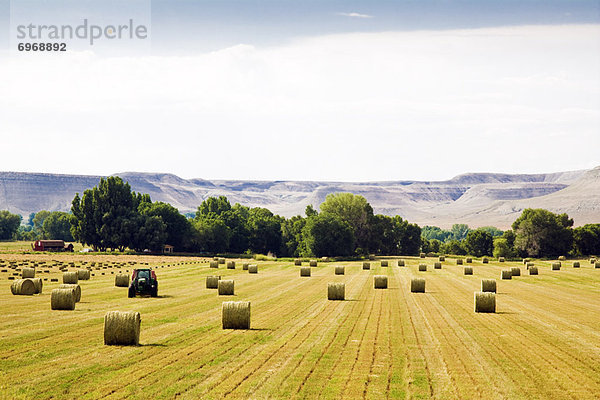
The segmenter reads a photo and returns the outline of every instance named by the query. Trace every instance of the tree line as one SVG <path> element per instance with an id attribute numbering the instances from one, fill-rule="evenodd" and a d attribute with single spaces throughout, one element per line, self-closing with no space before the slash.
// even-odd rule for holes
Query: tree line
<path id="1" fill-rule="evenodd" d="M 288 219 L 274 214 L 266 208 L 256 207 L 252 208 L 238 204 L 231 205 L 225 196 L 207 198 L 200 205 L 192 218 L 187 218 L 171 205 L 160 202 L 152 202 L 149 195 L 132 192 L 130 185 L 118 177 L 102 178 L 98 186 L 85 191 L 81 197 L 77 194 L 73 200 L 71 210 L 71 233 L 74 239 L 99 251 L 132 249 L 138 251 L 146 250 L 161 251 L 165 244 L 173 245 L 177 251 L 216 253 L 246 253 L 273 254 L 283 257 L 312 256 L 358 256 L 372 253 L 381 254 L 418 254 L 421 246 L 421 229 L 415 224 L 411 224 L 398 216 L 392 217 L 374 214 L 372 208 L 365 198 L 348 193 L 329 194 L 318 212 L 311 206 L 306 207 L 305 216 L 295 216 Z"/>
<path id="2" fill-rule="evenodd" d="M 140 252 L 147 249 L 158 252 L 167 244 L 173 245 L 178 252 L 233 253 L 239 254 L 246 253 L 273 254 L 282 257 L 315 256 L 362 256 L 368 254 L 415 255 L 420 252 L 442 254 L 506 257 L 554 257 L 560 255 L 583 255 L 600 254 L 600 224 L 590 224 L 573 229 L 573 221 L 565 214 L 555 214 L 545 209 L 526 209 L 507 232 L 490 226 L 473 229 L 464 224 L 455 224 L 449 231 L 433 226 L 418 227 L 397 216 L 391 217 L 374 213 L 371 206 L 364 197 L 348 193 L 335 193 L 327 195 L 318 212 L 312 205 L 307 206 L 304 216 L 282 217 L 265 208 L 231 204 L 225 196 L 207 198 L 200 205 L 195 213 L 188 216 L 182 214 L 168 203 L 152 201 L 149 195 L 132 192 L 130 185 L 118 177 L 102 178 L 97 186 L 74 196 L 70 213 L 42 211 L 30 215 L 27 223 L 21 225 L 21 216 L 0 210 L 0 240 L 18 239 L 23 240 L 49 239 L 76 240 L 99 251 L 131 249 Z"/>

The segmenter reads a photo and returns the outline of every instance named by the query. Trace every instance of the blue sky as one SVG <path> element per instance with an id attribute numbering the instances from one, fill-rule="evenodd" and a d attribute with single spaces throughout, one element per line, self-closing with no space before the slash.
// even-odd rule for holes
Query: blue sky
<path id="1" fill-rule="evenodd" d="M 23 151 L 5 152 L 0 159 L 0 170 L 104 175 L 123 171 L 170 172 L 185 178 L 234 179 L 371 181 L 376 180 L 443 180 L 464 172 L 538 173 L 591 168 L 600 165 L 600 5 L 599 1 L 302 1 L 136 1 L 106 0 L 93 2 L 94 13 L 80 0 L 75 7 L 61 7 L 69 2 L 23 0 L 12 4 L 13 19 L 38 23 L 79 22 L 83 17 L 99 23 L 119 23 L 134 17 L 151 24 L 151 40 L 124 42 L 117 53 L 117 43 L 106 41 L 101 45 L 72 47 L 63 54 L 17 53 L 15 38 L 9 39 L 8 1 L 0 0 L 0 46 L 11 44 L 9 57 L 0 58 L 0 141 Z"/>
<path id="2" fill-rule="evenodd" d="M 600 19 L 600 2 L 587 0 L 465 0 L 461 1 L 443 0 L 397 0 L 391 1 L 313 0 L 296 1 L 284 0 L 209 0 L 137 0 L 133 1 L 43 0 L 14 0 L 12 4 L 23 9 L 29 5 L 32 14 L 44 4 L 42 9 L 84 15 L 86 8 L 99 8 L 102 12 L 126 16 L 128 12 L 125 5 L 151 8 L 153 45 L 156 51 L 162 53 L 188 53 L 192 51 L 208 51 L 243 43 L 258 45 L 278 43 L 296 37 L 352 32 L 367 32 L 470 28 L 521 25 L 598 23 Z M 7 45 L 10 0 L 0 0 L 0 45 Z"/>
<path id="3" fill-rule="evenodd" d="M 162 51 L 177 50 L 185 46 L 203 50 L 233 45 L 240 42 L 258 44 L 278 42 L 296 36 L 309 36 L 348 32 L 364 32 L 470 28 L 517 25 L 593 23 L 600 21 L 600 1 L 535 1 L 511 0 L 491 1 L 487 0 L 451 1 L 432 0 L 358 1 L 354 0 L 262 1 L 214 1 L 152 1 L 153 41 Z"/>

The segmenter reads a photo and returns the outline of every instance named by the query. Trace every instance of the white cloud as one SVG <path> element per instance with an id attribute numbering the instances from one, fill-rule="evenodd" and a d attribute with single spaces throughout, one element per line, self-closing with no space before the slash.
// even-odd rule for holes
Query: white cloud
<path id="1" fill-rule="evenodd" d="M 546 26 L 447 31 L 398 32 L 335 35 L 302 39 L 284 46 L 264 48 L 242 45 L 212 53 L 177 57 L 102 58 L 89 53 L 19 56 L 0 64 L 0 141 L 13 146 L 0 156 L 0 170 L 106 174 L 124 170 L 173 172 L 183 177 L 250 179 L 313 179 L 344 180 L 441 179 L 467 171 L 537 172 L 591 167 L 600 164 L 596 149 L 600 146 L 600 26 Z"/>
<path id="2" fill-rule="evenodd" d="M 342 12 L 338 13 L 337 14 L 337 15 L 355 18 L 373 18 L 373 16 L 372 15 L 364 14 L 353 12 L 348 13 Z"/>

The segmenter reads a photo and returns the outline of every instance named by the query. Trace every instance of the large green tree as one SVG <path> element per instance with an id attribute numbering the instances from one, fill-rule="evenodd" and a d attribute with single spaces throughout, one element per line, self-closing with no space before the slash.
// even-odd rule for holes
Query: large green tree
<path id="1" fill-rule="evenodd" d="M 44 220 L 42 227 L 43 237 L 47 239 L 52 239 L 68 241 L 73 241 L 74 239 L 70 231 L 71 227 L 71 215 L 65 212 L 55 211 L 49 214 Z"/>
<path id="2" fill-rule="evenodd" d="M 573 232 L 572 230 L 573 220 L 569 218 L 567 214 L 556 214 L 544 209 L 525 209 L 521 215 L 512 225 L 513 230 L 515 233 L 515 248 L 523 255 L 534 257 L 551 257 L 565 255 L 571 251 L 573 244 Z"/>
<path id="3" fill-rule="evenodd" d="M 444 242 L 452 238 L 452 232 L 446 230 L 442 230 L 442 229 L 436 226 L 425 226 L 421 228 L 422 236 L 426 239 L 430 240 L 435 239 L 441 242 Z"/>
<path id="4" fill-rule="evenodd" d="M 452 238 L 456 240 L 460 241 L 464 240 L 471 229 L 465 224 L 454 224 L 451 228 Z"/>
<path id="5" fill-rule="evenodd" d="M 253 208 L 249 210 L 248 221 L 248 230 L 250 234 L 249 238 L 250 250 L 255 253 L 265 254 L 270 253 L 276 254 L 280 249 L 282 241 L 282 237 L 281 224 L 282 218 L 274 215 L 271 211 L 265 208 Z"/>
<path id="6" fill-rule="evenodd" d="M 367 254 L 370 250 L 371 240 L 371 229 L 372 221 L 374 216 L 372 207 L 363 196 L 357 195 L 350 193 L 332 193 L 327 195 L 325 200 L 320 206 L 321 213 L 327 213 L 338 217 L 352 228 L 355 241 L 354 248 L 357 253 Z"/>
<path id="7" fill-rule="evenodd" d="M 318 257 L 325 256 L 347 256 L 353 254 L 353 231 L 349 224 L 336 215 L 328 213 L 321 213 L 308 219 L 303 229 L 304 240 L 306 244 L 306 248 L 310 253 L 305 255 L 313 255 Z"/>
<path id="8" fill-rule="evenodd" d="M 503 237 L 499 237 L 494 239 L 494 243 L 493 256 L 499 258 L 497 257 L 501 257 L 510 258 L 516 256 L 514 249 L 510 244 L 507 238 Z"/>
<path id="9" fill-rule="evenodd" d="M 108 249 L 116 249 L 123 250 L 134 242 L 133 236 L 145 221 L 137 218 L 139 203 L 151 201 L 148 195 L 141 195 L 137 196 L 132 192 L 129 184 L 125 182 L 119 177 L 112 176 L 107 178 L 101 178 L 98 186 L 85 191 L 80 199 L 77 193 L 72 203 L 72 216 L 71 220 L 73 237 L 80 242 L 93 246 L 97 250 L 104 251 Z"/>
<path id="10" fill-rule="evenodd" d="M 280 253 L 285 257 L 296 257 L 305 253 L 303 238 L 302 233 L 303 229 L 306 224 L 307 219 L 300 216 L 295 216 L 291 218 L 283 220 L 281 230 L 282 228 L 282 245 Z"/>
<path id="11" fill-rule="evenodd" d="M 440 251 L 446 254 L 461 255 L 466 255 L 467 253 L 462 241 L 452 239 L 442 245 Z"/>
<path id="12" fill-rule="evenodd" d="M 196 230 L 199 246 L 199 250 L 212 253 L 223 253 L 229 251 L 229 242 L 231 235 L 231 231 L 222 219 L 213 216 L 213 217 L 196 218 L 193 223 Z"/>
<path id="13" fill-rule="evenodd" d="M 6 210 L 2 210 L 0 213 L 0 240 L 9 240 L 14 238 L 19 228 L 22 218 L 19 214 L 13 214 Z"/>
<path id="14" fill-rule="evenodd" d="M 170 204 L 162 202 L 152 202 L 143 201 L 138 207 L 140 214 L 149 217 L 160 217 L 164 225 L 164 230 L 166 234 L 164 238 L 164 243 L 174 246 L 175 251 L 184 251 L 191 247 L 191 243 L 189 239 L 191 235 L 191 224 L 189 220 Z M 158 222 L 152 222 L 154 225 Z M 148 223 L 146 220 L 144 224 Z"/>
<path id="15" fill-rule="evenodd" d="M 600 255 L 600 224 L 586 224 L 586 225 L 573 229 L 574 245 L 575 250 L 578 255 Z"/>
<path id="16" fill-rule="evenodd" d="M 479 257 L 486 255 L 492 255 L 493 249 L 493 237 L 487 230 L 481 229 L 469 231 L 464 241 L 464 246 L 468 253 L 473 255 Z"/>
<path id="17" fill-rule="evenodd" d="M 33 225 L 33 230 L 38 237 L 48 239 L 45 235 L 44 229 L 43 226 L 46 219 L 47 218 L 51 215 L 51 212 L 46 210 L 42 210 L 34 214 L 32 221 Z"/>

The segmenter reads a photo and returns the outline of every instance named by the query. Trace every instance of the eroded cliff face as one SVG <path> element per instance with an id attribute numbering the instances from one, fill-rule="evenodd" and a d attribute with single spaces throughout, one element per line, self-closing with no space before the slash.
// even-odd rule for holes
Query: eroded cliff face
<path id="1" fill-rule="evenodd" d="M 403 181 L 350 183 L 346 182 L 252 181 L 183 179 L 171 174 L 126 172 L 115 174 L 128 181 L 135 192 L 149 193 L 153 200 L 167 202 L 184 212 L 193 212 L 203 200 L 211 196 L 226 195 L 232 204 L 237 202 L 252 207 L 265 207 L 280 215 L 289 216 L 303 214 L 307 204 L 319 205 L 329 193 L 350 192 L 366 197 L 377 213 L 400 216 L 421 225 L 433 225 L 448 227 L 457 222 L 467 223 L 473 227 L 491 225 L 506 229 L 525 207 L 541 207 L 557 212 L 566 212 L 575 219 L 577 225 L 600 221 L 600 167 L 587 171 L 571 171 L 562 173 L 518 175 L 481 173 L 460 175 L 448 181 L 430 182 Z M 7 172 L 0 172 L 0 208 L 26 216 L 41 209 L 68 211 L 74 195 L 98 184 L 100 176 L 89 176 Z"/>

